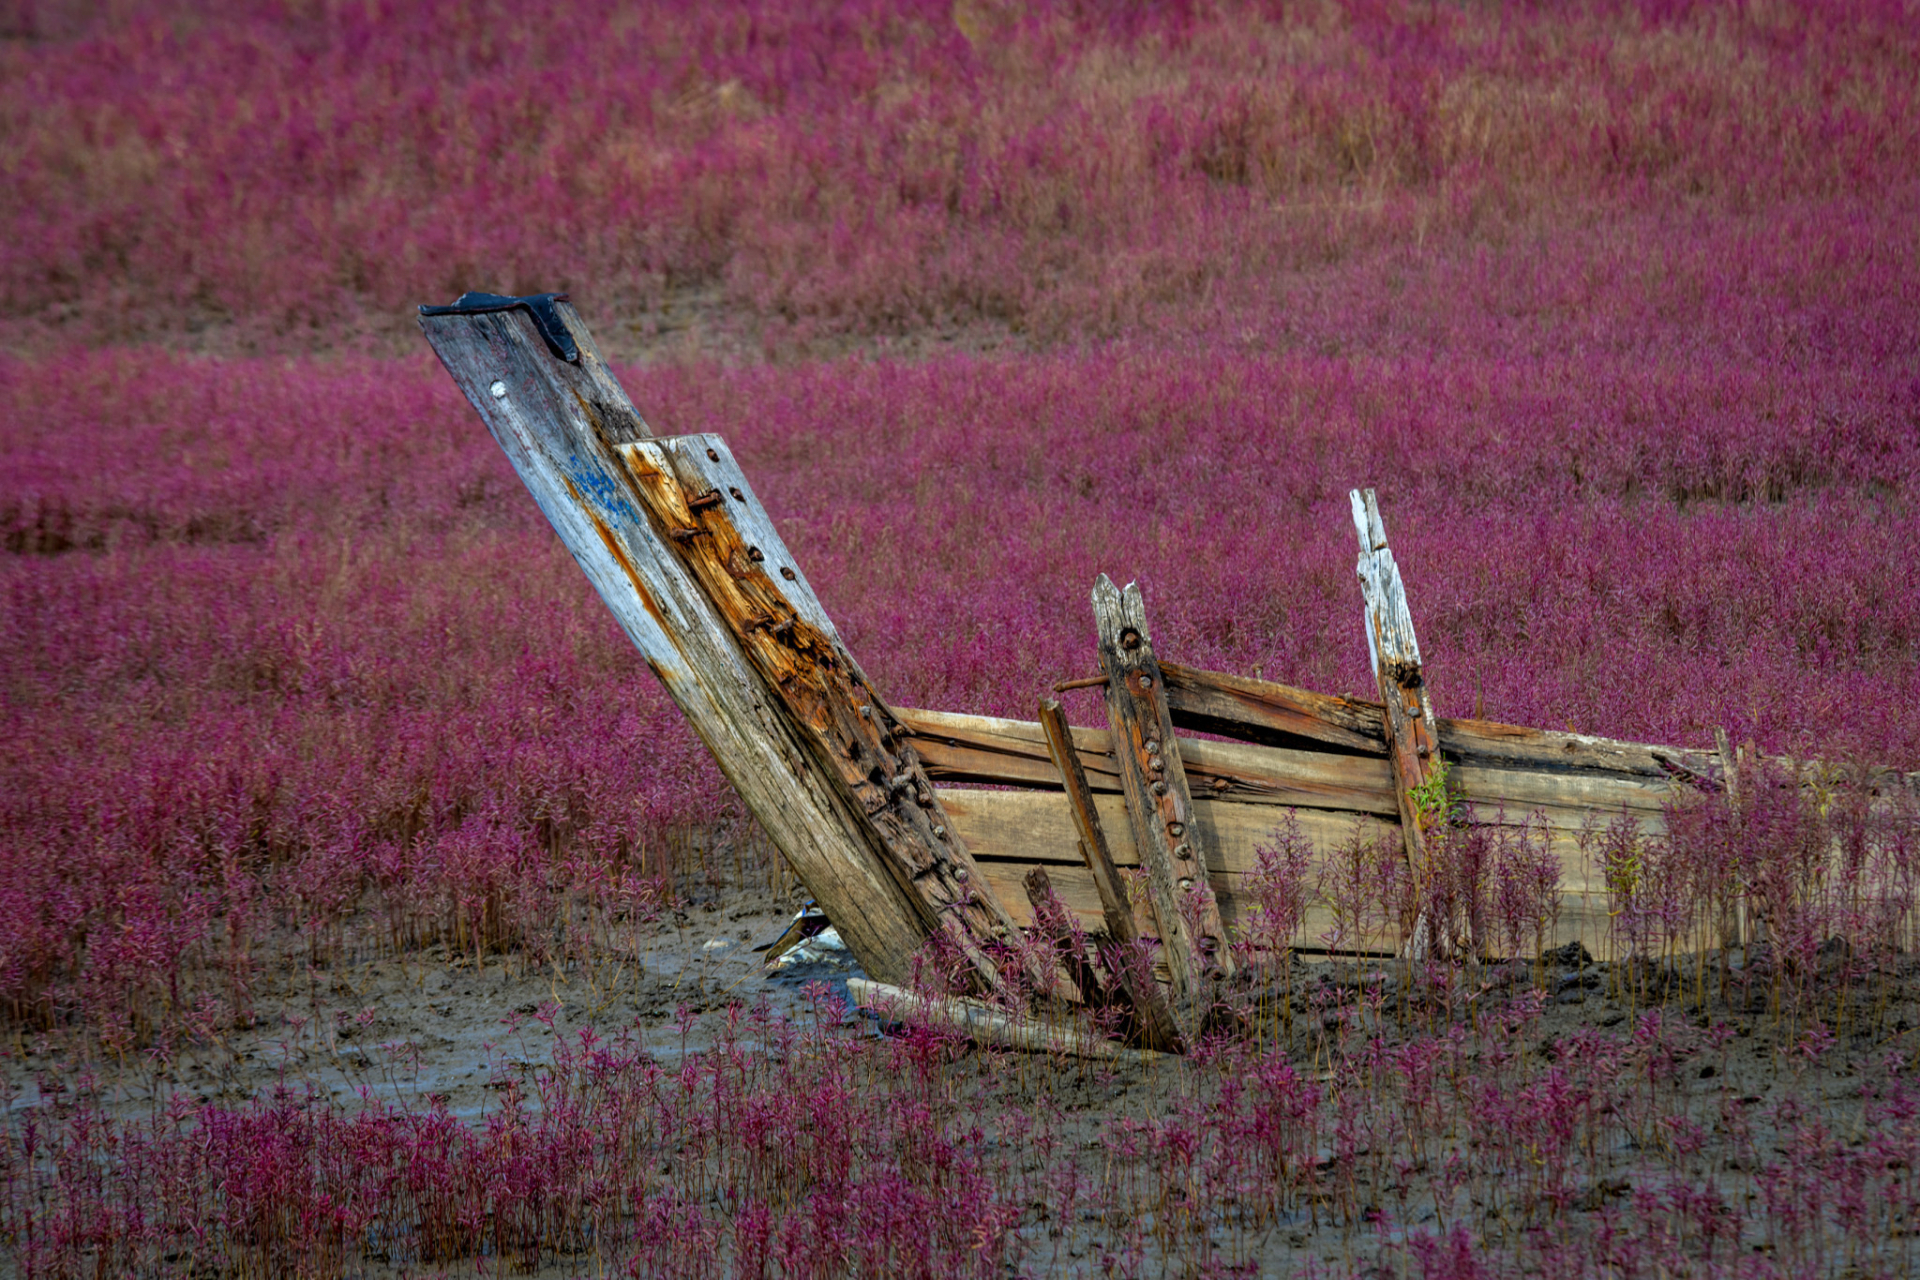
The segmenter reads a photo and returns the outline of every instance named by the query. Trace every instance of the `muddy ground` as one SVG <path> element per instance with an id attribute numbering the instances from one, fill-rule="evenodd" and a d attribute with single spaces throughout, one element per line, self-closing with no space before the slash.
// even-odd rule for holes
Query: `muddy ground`
<path id="1" fill-rule="evenodd" d="M 253 1022 L 158 1060 L 125 1064 L 46 1039 L 15 1044 L 0 1060 L 15 1120 L 90 1072 L 98 1076 L 111 1112 L 132 1119 L 176 1098 L 234 1105 L 283 1085 L 312 1090 L 352 1108 L 364 1098 L 413 1106 L 441 1094 L 454 1114 L 477 1120 L 495 1105 L 508 1078 L 528 1076 L 547 1060 L 553 1039 L 590 1026 L 605 1034 L 635 1028 L 653 1057 L 666 1064 L 713 1046 L 728 1006 L 766 1001 L 776 1012 L 806 1022 L 824 984 L 841 994 L 859 968 L 845 955 L 769 973 L 757 948 L 784 932 L 799 900 L 771 901 L 763 891 L 718 891 L 659 917 L 644 947 L 585 971 L 535 967 L 513 957 L 452 955 L 442 948 L 288 972 L 258 1002 Z M 1592 964 L 1576 954 L 1557 954 L 1542 964 L 1464 974 L 1451 1009 L 1400 1007 L 1391 993 L 1369 1014 L 1360 995 L 1405 989 L 1395 962 L 1297 958 L 1290 981 L 1293 1014 L 1257 1029 L 1264 1038 L 1286 1035 L 1291 1059 L 1308 1078 L 1324 1078 L 1337 1056 L 1354 1051 L 1385 1019 L 1390 1039 L 1465 1021 L 1537 989 L 1546 1003 L 1529 1032 L 1528 1056 L 1551 1062 L 1558 1043 L 1589 1030 L 1627 1039 L 1650 1004 L 1699 1033 L 1695 1054 L 1676 1071 L 1673 1086 L 1696 1115 L 1709 1116 L 1729 1103 L 1756 1119 L 1763 1150 L 1770 1109 L 1789 1095 L 1817 1108 L 1834 1133 L 1855 1134 L 1862 1123 L 1862 1084 L 1884 1076 L 1890 1053 L 1916 1054 L 1912 1027 L 1920 1026 L 1920 981 L 1913 970 L 1867 972 L 1820 1023 L 1833 1042 L 1817 1055 L 1806 1052 L 1807 1020 L 1777 1016 L 1766 955 L 1731 955 L 1704 1008 L 1696 1004 L 1692 978 Z M 1011 1082 L 1006 1057 L 959 1048 L 945 1067 L 960 1095 L 976 1093 L 985 1107 L 1030 1102 L 1048 1112 L 1089 1171 L 1102 1168 L 1115 1121 L 1160 1113 L 1193 1087 L 1184 1062 L 1090 1070 L 1062 1063 L 1022 1065 Z M 1368 1270 L 1387 1242 L 1301 1214 L 1261 1235 L 1253 1274 L 1290 1275 L 1310 1261 L 1340 1274 Z M 1018 1274 L 1097 1273 L 1093 1239 L 1061 1239 L 1038 1209 L 1024 1228 Z M 558 1259 L 529 1274 L 551 1277 L 599 1274 L 590 1263 Z M 372 1267 L 350 1275 L 440 1275 L 442 1271 Z M 1172 1260 L 1148 1258 L 1142 1274 L 1182 1274 Z M 847 1034 L 885 1034 L 872 1019 L 855 1019 Z M 1434 1220 L 1429 1209 L 1397 1228 L 1416 1231 Z M 1718 1024 L 1721 1042 L 1709 1045 L 1705 1029 Z M 1699 976 L 1691 960 L 1678 971 Z"/>

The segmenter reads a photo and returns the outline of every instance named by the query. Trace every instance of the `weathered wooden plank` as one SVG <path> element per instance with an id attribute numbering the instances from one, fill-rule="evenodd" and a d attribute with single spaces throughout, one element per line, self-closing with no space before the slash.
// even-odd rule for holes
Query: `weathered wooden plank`
<path id="1" fill-rule="evenodd" d="M 941 788 L 938 794 L 957 831 L 963 836 L 978 865 L 1010 863 L 1042 864 L 1052 869 L 1082 865 L 1076 815 L 1062 793 Z M 1273 843 L 1285 815 L 1271 806 L 1202 800 L 1195 803 L 1195 826 L 1205 846 L 1210 874 L 1244 876 L 1257 870 L 1259 846 Z M 1394 824 L 1366 814 L 1297 809 L 1293 816 L 1295 828 L 1320 859 L 1359 836 L 1368 841 L 1390 833 Z M 1605 874 L 1580 853 L 1580 825 L 1548 826 L 1548 848 L 1560 864 L 1563 891 L 1605 893 Z M 1137 845 L 1127 824 L 1124 798 L 1110 794 L 1095 794 L 1092 798 L 1113 865 L 1123 873 L 1141 866 Z M 1656 836 L 1665 830 L 1656 816 L 1635 816 L 1643 835 Z M 1518 827 L 1531 816 L 1509 812 L 1507 826 Z"/>
<path id="2" fill-rule="evenodd" d="M 641 416 L 611 374 L 586 327 L 563 302 L 556 311 L 579 349 L 577 363 L 554 358 L 525 311 L 422 317 L 421 326 L 436 353 L 507 456 L 549 522 L 808 890 L 831 914 L 851 949 L 871 975 L 895 982 L 910 978 L 910 958 L 926 934 L 917 908 L 890 873 L 855 836 L 861 815 L 828 780 L 806 765 L 808 746 L 717 616 L 711 602 L 646 520 L 614 448 L 651 436 Z M 775 535 L 764 539 L 764 553 L 791 564 Z M 802 579 L 788 595 L 817 610 Z"/>
<path id="3" fill-rule="evenodd" d="M 1317 693 L 1269 682 L 1162 662 L 1161 667 L 1167 683 L 1167 697 L 1174 725 L 1270 745 L 1385 755 L 1386 746 L 1378 704 Z"/>
<path id="4" fill-rule="evenodd" d="M 952 830 L 906 731 L 835 636 L 815 621 L 824 611 L 796 606 L 788 592 L 811 597 L 783 549 L 769 562 L 773 527 L 719 436 L 702 435 L 629 443 L 614 450 L 653 529 L 714 605 L 716 616 L 808 745 L 807 770 L 835 785 L 864 818 L 850 827 L 914 899 L 929 930 L 941 933 L 990 982 L 997 980 L 995 963 L 986 949 L 1016 927 L 991 890 L 970 883 L 975 869 L 962 839 Z"/>
<path id="5" fill-rule="evenodd" d="M 1158 1052 L 1128 1048 L 1108 1039 L 1086 1023 L 1010 1015 L 1004 1008 L 961 997 L 928 996 L 896 986 L 850 977 L 846 986 L 856 1006 L 889 1021 L 920 1022 L 966 1037 L 979 1044 L 1137 1065 L 1148 1064 L 1163 1056 Z"/>
<path id="6" fill-rule="evenodd" d="M 1690 749 L 1654 744 L 1635 743 L 1570 732 L 1544 730 L 1473 719 L 1441 719 L 1438 724 L 1439 751 L 1452 763 L 1548 772 L 1598 773 L 1666 780 L 1685 772 L 1700 774 L 1706 767 L 1709 755 Z"/>
<path id="7" fill-rule="evenodd" d="M 1177 737 L 1181 760 L 1195 799 L 1230 799 L 1300 807 L 1348 809 L 1395 815 L 1390 770 L 1383 759 Z M 936 781 L 1058 787 L 1061 777 L 1045 757 L 1046 735 L 1038 723 L 901 708 L 898 715 L 916 732 L 916 746 Z M 1104 730 L 1073 728 L 1072 741 L 1091 789 L 1115 793 L 1121 790 L 1118 765 L 1110 750 L 1111 734 Z"/>
<path id="8" fill-rule="evenodd" d="M 944 809 L 978 861 L 1009 859 L 1046 864 L 1082 864 L 1080 830 L 1072 807 L 1062 792 L 1004 791 L 937 787 Z M 1193 826 L 1209 870 L 1242 873 L 1253 870 L 1258 845 L 1269 842 L 1288 815 L 1277 806 L 1202 800 L 1193 805 Z M 1144 865 L 1124 795 L 1093 792 L 1090 796 L 1113 865 L 1132 869 Z M 1294 810 L 1294 824 L 1315 848 L 1334 848 L 1351 837 L 1357 824 L 1370 835 L 1393 825 L 1374 816 L 1333 810 Z"/>
<path id="9" fill-rule="evenodd" d="M 1564 891 L 1559 915 L 1543 939 L 1548 948 L 1580 941 L 1597 960 L 1614 959 L 1616 942 L 1605 891 L 1569 891 Z M 1047 869 L 1056 896 L 1089 930 L 1097 927 L 1103 915 L 1098 895 L 1084 867 L 1050 864 Z M 1230 929 L 1239 927 L 1248 890 L 1245 876 L 1217 871 L 1210 876 L 1210 883 Z M 1325 950 L 1334 920 L 1323 900 L 1311 902 L 1295 937 L 1295 947 L 1306 952 Z M 981 874 L 1012 902 L 1029 868 L 1020 862 L 981 862 Z M 1388 954 L 1401 950 L 1405 942 L 1392 930 L 1376 929 L 1359 940 L 1346 943 L 1344 950 Z M 1135 913 L 1144 934 L 1154 936 L 1151 912 L 1143 908 Z M 1014 908 L 1015 920 L 1024 927 L 1032 926 L 1030 909 L 1023 904 Z"/>
<path id="10" fill-rule="evenodd" d="M 1049 753 L 1063 784 L 1062 797 L 1077 835 L 1076 844 L 1099 897 L 1108 940 L 1103 956 L 1116 987 L 1130 1006 L 1141 1042 L 1147 1047 L 1177 1050 L 1183 1047 L 1163 993 L 1144 963 L 1134 917 L 1110 849 L 1073 735 L 1057 700 L 1043 700 L 1039 707 L 1040 724 L 1046 736 Z"/>
<path id="11" fill-rule="evenodd" d="M 1204 982 L 1208 968 L 1230 977 L 1235 967 L 1225 927 L 1207 877 L 1192 801 L 1166 702 L 1163 677 L 1153 652 L 1142 597 L 1136 583 L 1119 590 L 1103 573 L 1091 591 L 1101 666 L 1108 679 L 1105 698 L 1114 754 L 1119 767 L 1128 820 L 1148 873 L 1148 888 L 1171 978 L 1174 1017 L 1187 1043 L 1195 1043 L 1208 1013 Z"/>
<path id="12" fill-rule="evenodd" d="M 1322 694 L 1274 682 L 1163 663 L 1175 726 L 1261 743 L 1385 756 L 1384 704 Z M 1712 751 L 1624 741 L 1584 734 L 1529 728 L 1485 720 L 1441 718 L 1437 723 L 1438 750 L 1450 763 L 1556 772 L 1597 772 L 1662 780 L 1687 774 L 1706 777 L 1714 756 Z"/>
<path id="13" fill-rule="evenodd" d="M 1384 710 L 1383 721 L 1407 860 L 1416 884 L 1424 884 L 1434 872 L 1428 861 L 1425 821 L 1414 799 L 1429 783 L 1429 762 L 1436 745 L 1436 727 L 1429 693 L 1425 686 L 1418 646 L 1401 579 L 1386 538 L 1373 490 L 1350 491 L 1353 518 L 1360 545 L 1356 572 L 1362 588 L 1365 627 L 1371 665 Z M 1423 916 L 1408 944 L 1414 956 L 1423 956 L 1431 946 L 1444 945 L 1444 921 L 1429 921 Z"/>

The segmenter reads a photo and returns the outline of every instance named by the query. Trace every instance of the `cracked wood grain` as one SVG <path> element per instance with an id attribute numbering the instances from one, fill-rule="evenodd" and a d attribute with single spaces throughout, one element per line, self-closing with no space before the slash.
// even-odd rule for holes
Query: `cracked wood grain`
<path id="1" fill-rule="evenodd" d="M 1097 579 L 1092 594 L 1112 746 L 1135 839 L 1148 873 L 1148 889 L 1170 975 L 1174 1016 L 1185 1041 L 1193 1044 L 1211 1011 L 1206 989 L 1210 971 L 1229 978 L 1235 969 L 1227 934 L 1206 870 L 1194 807 L 1166 699 L 1163 674 L 1154 656 L 1140 592 L 1136 583 L 1119 590 L 1104 574 Z"/>
<path id="2" fill-rule="evenodd" d="M 701 586 L 655 530 L 614 450 L 652 436 L 572 307 L 562 302 L 557 310 L 581 351 L 578 365 L 554 359 L 524 311 L 422 318 L 420 325 L 438 357 L 505 453 L 550 524 L 809 892 L 822 904 L 867 972 L 887 982 L 911 977 L 910 958 L 926 937 L 920 909 L 860 836 L 866 818 L 814 760 L 811 743 L 723 623 Z M 797 571 L 786 592 L 797 613 L 829 637 L 833 630 Z M 765 554 L 792 564 L 768 523 L 758 538 Z"/>

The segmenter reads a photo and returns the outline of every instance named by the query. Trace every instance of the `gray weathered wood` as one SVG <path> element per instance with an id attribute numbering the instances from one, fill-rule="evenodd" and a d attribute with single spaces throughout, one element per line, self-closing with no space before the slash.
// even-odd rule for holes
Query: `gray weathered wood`
<path id="1" fill-rule="evenodd" d="M 702 589 L 654 530 L 614 449 L 650 437 L 647 425 L 612 375 L 584 324 L 568 304 L 558 312 L 581 350 L 578 365 L 553 358 L 524 311 L 422 318 L 421 325 L 434 350 L 510 460 L 541 510 L 797 875 L 830 914 L 855 955 L 872 975 L 905 982 L 911 974 L 910 958 L 926 937 L 920 909 L 857 835 L 864 816 L 810 761 L 809 744 L 727 630 Z M 787 594 L 798 612 L 819 609 L 799 579 Z M 778 539 L 767 537 L 768 556 Z"/>
<path id="2" fill-rule="evenodd" d="M 1151 645 L 1141 594 L 1135 583 L 1119 590 L 1103 573 L 1091 591 L 1102 667 L 1108 679 L 1104 697 L 1130 823 L 1148 873 L 1148 887 L 1172 981 L 1174 1017 L 1187 1043 L 1194 1043 L 1210 1010 L 1205 986 L 1208 968 L 1230 977 L 1235 967 L 1227 933 L 1206 874 L 1192 800 L 1165 698 L 1164 680 Z"/>
<path id="3" fill-rule="evenodd" d="M 1417 641 L 1399 572 L 1388 545 L 1373 489 L 1350 491 L 1353 518 L 1360 546 L 1356 571 L 1362 588 L 1365 627 L 1370 658 L 1384 712 L 1383 722 L 1409 867 L 1417 885 L 1423 885 L 1431 875 L 1422 820 L 1413 797 L 1427 784 L 1437 733 L 1429 692 L 1426 688 Z M 1407 946 L 1418 957 L 1428 949 L 1437 922 L 1421 920 Z"/>
<path id="4" fill-rule="evenodd" d="M 1063 794 L 1077 833 L 1076 844 L 1100 899 L 1108 940 L 1105 958 L 1115 983 L 1131 1007 L 1140 1041 L 1148 1048 L 1179 1050 L 1179 1037 L 1164 995 L 1142 959 L 1141 941 L 1123 883 L 1111 854 L 1093 794 L 1059 701 L 1048 699 L 1040 703 L 1039 716 L 1051 758 L 1063 783 Z"/>
<path id="5" fill-rule="evenodd" d="M 889 1021 L 919 1022 L 966 1037 L 980 1044 L 1043 1053 L 1068 1055 L 1143 1066 L 1162 1057 L 1161 1053 L 1127 1048 L 1101 1036 L 1088 1025 L 1034 1017 L 1016 1017 L 1003 1008 L 966 998 L 929 996 L 895 986 L 851 977 L 846 986 L 856 1006 Z"/>
<path id="6" fill-rule="evenodd" d="M 1386 746 L 1377 704 L 1311 692 L 1269 682 L 1162 662 L 1173 724 L 1183 727 L 1266 744 L 1384 755 Z"/>
<path id="7" fill-rule="evenodd" d="M 1196 802 L 1224 799 L 1281 805 L 1395 814 L 1391 774 L 1384 757 L 1351 756 L 1178 737 L 1180 757 Z M 939 781 L 1054 788 L 1062 777 L 1050 758 L 1046 732 L 1040 723 L 901 708 L 898 714 L 916 733 L 916 743 L 931 777 Z M 1119 765 L 1110 750 L 1111 736 L 1106 730 L 1074 728 L 1069 731 L 1083 773 L 1093 791 L 1120 792 Z"/>

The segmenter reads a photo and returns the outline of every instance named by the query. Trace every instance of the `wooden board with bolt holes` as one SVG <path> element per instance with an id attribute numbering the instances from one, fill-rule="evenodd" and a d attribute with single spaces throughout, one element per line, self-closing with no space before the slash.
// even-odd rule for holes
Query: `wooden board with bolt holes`
<path id="1" fill-rule="evenodd" d="M 897 983 L 911 978 L 911 958 L 927 936 L 923 910 L 871 849 L 863 815 L 836 780 L 811 766 L 811 735 L 797 724 L 726 625 L 702 586 L 646 511 L 618 450 L 653 438 L 570 304 L 559 303 L 556 310 L 580 350 L 577 364 L 553 357 L 525 311 L 422 317 L 421 326 L 436 353 L 526 485 L 533 499 L 803 884 L 831 915 L 854 954 L 874 977 Z M 795 573 L 779 578 L 788 610 L 837 644 L 830 624 L 757 500 L 722 448 L 727 488 L 740 487 L 739 521 L 768 560 Z"/>

